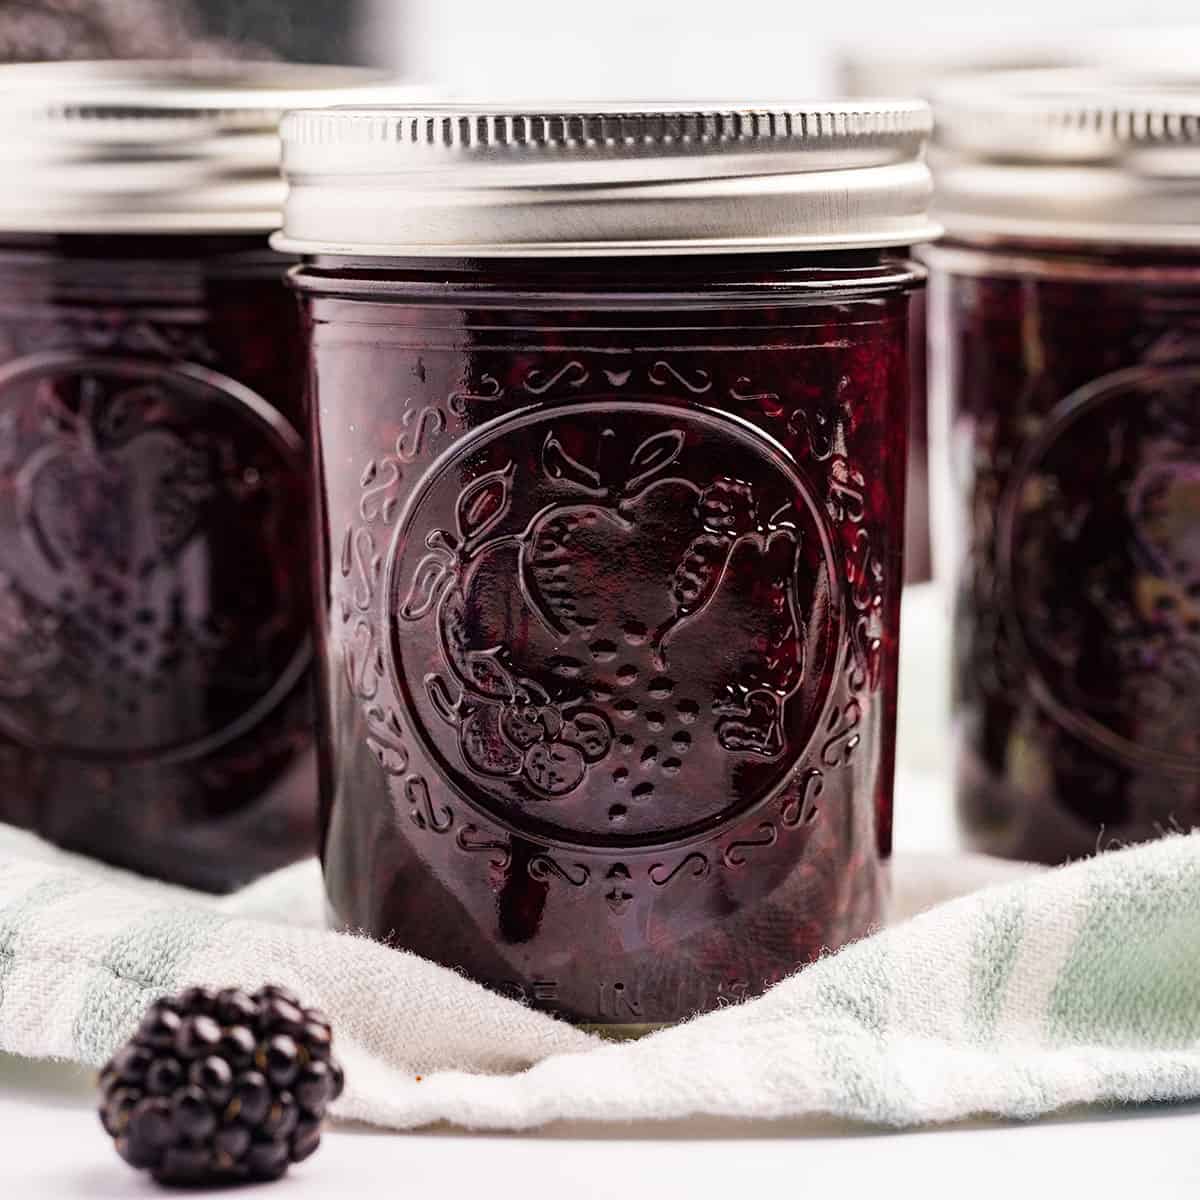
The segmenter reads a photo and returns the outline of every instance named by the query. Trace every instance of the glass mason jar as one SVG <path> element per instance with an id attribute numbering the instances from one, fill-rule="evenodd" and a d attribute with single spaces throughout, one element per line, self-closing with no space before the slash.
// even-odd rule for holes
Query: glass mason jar
<path id="1" fill-rule="evenodd" d="M 1195 554 L 1200 523 L 1200 173 L 1196 166 L 1200 90 L 1134 88 L 1072 73 L 1010 76 L 948 88 L 940 99 L 948 160 L 939 178 L 948 241 L 929 251 L 932 388 L 949 480 L 946 572 L 955 590 L 954 706 L 960 815 L 971 843 L 991 853 L 1055 863 L 1088 854 L 1110 841 L 1142 841 L 1200 820 L 1200 561 Z"/>
<path id="2" fill-rule="evenodd" d="M 579 1023 L 652 1026 L 758 992 L 823 951 L 861 935 L 879 919 L 889 850 L 911 308 L 923 277 L 902 248 L 928 236 L 924 105 L 789 111 L 523 113 L 445 109 L 292 114 L 285 120 L 285 170 L 291 185 L 280 246 L 305 255 L 293 277 L 305 308 L 322 556 L 318 637 L 327 891 L 335 923 L 367 931 Z"/>
<path id="3" fill-rule="evenodd" d="M 368 77 L 339 69 L 69 63 L 0 67 L 0 157 L 6 180 L 0 199 L 0 820 L 26 827 L 63 846 L 180 883 L 223 890 L 308 853 L 316 846 L 316 791 L 310 690 L 311 629 L 306 474 L 300 408 L 299 321 L 283 276 L 288 262 L 265 242 L 282 200 L 276 125 L 282 104 L 310 102 Z"/>

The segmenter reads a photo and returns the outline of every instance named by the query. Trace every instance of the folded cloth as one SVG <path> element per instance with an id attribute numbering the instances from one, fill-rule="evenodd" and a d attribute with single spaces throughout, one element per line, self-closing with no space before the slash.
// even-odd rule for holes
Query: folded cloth
<path id="1" fill-rule="evenodd" d="M 1027 1117 L 1082 1103 L 1200 1098 L 1200 834 L 1176 836 L 1048 872 L 995 864 L 1009 881 L 933 907 L 823 959 L 754 999 L 633 1042 L 610 1044 L 485 990 L 452 971 L 364 939 L 295 922 L 319 919 L 319 879 L 314 863 L 290 868 L 233 897 L 213 899 L 82 864 L 9 830 L 0 839 L 0 1050 L 98 1064 L 133 1030 L 144 1007 L 158 995 L 192 983 L 254 987 L 270 980 L 289 986 L 331 1015 L 349 1084 L 335 1114 L 400 1129 L 444 1120 L 473 1128 L 521 1129 L 560 1119 L 638 1120 L 704 1114 L 758 1119 L 823 1114 L 901 1126 L 986 1114 Z M 985 861 L 900 859 L 896 872 L 901 911 L 909 912 L 943 895 L 994 877 Z"/>

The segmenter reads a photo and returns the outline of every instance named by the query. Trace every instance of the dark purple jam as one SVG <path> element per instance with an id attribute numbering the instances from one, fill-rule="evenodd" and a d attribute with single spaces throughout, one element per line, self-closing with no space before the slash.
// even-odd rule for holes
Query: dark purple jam
<path id="1" fill-rule="evenodd" d="M 317 641 L 323 728 L 324 864 L 333 917 L 572 1020 L 605 1024 L 663 1023 L 756 993 L 821 953 L 865 933 L 880 917 L 890 836 L 911 306 L 920 274 L 905 260 L 868 253 L 769 258 L 416 265 L 384 260 L 320 260 L 296 273 L 308 320 L 322 562 Z"/>
<path id="2" fill-rule="evenodd" d="M 316 809 L 308 666 L 311 657 L 306 477 L 299 408 L 302 385 L 295 304 L 282 281 L 283 262 L 254 237 L 74 237 L 9 240 L 0 249 L 0 817 L 76 851 L 188 885 L 223 891 L 313 850 Z"/>
<path id="3" fill-rule="evenodd" d="M 906 492 L 905 527 L 905 581 L 909 583 L 928 582 L 933 575 L 930 503 L 927 373 L 927 296 L 923 290 L 914 294 L 910 317 L 910 359 L 911 379 Z"/>
<path id="4" fill-rule="evenodd" d="M 940 402 L 947 405 L 959 524 L 954 673 L 960 812 L 971 843 L 991 853 L 1050 862 L 1086 855 L 1112 843 L 1141 841 L 1200 823 L 1200 451 L 1200 259 L 1176 251 L 1133 254 L 999 250 L 987 253 L 948 247 L 928 254 L 936 268 L 930 300 Z"/>

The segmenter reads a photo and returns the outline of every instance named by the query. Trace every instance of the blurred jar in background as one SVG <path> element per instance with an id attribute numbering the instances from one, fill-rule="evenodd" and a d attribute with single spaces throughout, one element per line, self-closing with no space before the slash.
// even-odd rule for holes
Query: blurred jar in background
<path id="1" fill-rule="evenodd" d="M 1200 90 L 1173 77 L 1170 87 L 1072 72 L 1039 72 L 948 83 L 937 98 L 940 135 L 939 209 L 950 236 L 925 256 L 931 266 L 930 327 L 934 426 L 944 431 L 933 460 L 945 467 L 947 525 L 936 545 L 956 590 L 954 684 L 959 807 L 971 843 L 991 853 L 1054 862 L 1092 852 L 1110 841 L 1138 841 L 1200 822 L 1200 168 Z"/>
<path id="2" fill-rule="evenodd" d="M 836 58 L 839 88 L 850 97 L 917 95 L 928 99 L 939 82 L 961 73 L 1069 65 L 1078 61 L 1077 41 L 1069 46 L 1061 39 L 1021 37 L 993 29 L 977 32 L 937 35 L 925 29 L 917 39 L 896 34 L 876 41 L 866 37 L 841 48 Z M 913 372 L 909 462 L 906 495 L 906 582 L 925 582 L 933 577 L 933 528 L 930 511 L 926 315 L 924 299 L 914 316 L 912 366 Z M 936 147 L 930 147 L 929 156 L 936 183 L 938 164 Z"/>
<path id="3" fill-rule="evenodd" d="M 351 69 L 263 66 L 68 63 L 0 67 L 0 582 L 0 819 L 31 828 L 56 843 L 141 871 L 209 889 L 229 888 L 313 850 L 316 809 L 310 702 L 309 553 L 298 318 L 282 277 L 287 262 L 265 244 L 282 200 L 276 123 L 282 106 L 342 95 L 373 78 Z"/>
<path id="4" fill-rule="evenodd" d="M 758 992 L 823 952 L 864 934 L 881 917 L 890 840 L 911 319 L 924 278 L 906 248 L 930 236 L 925 105 L 902 102 L 791 109 L 375 109 L 289 115 L 283 129 L 290 190 L 281 245 L 305 256 L 293 275 L 307 313 L 322 563 L 317 630 L 327 889 L 334 917 L 579 1022 L 635 1027 L 667 1022 Z"/>

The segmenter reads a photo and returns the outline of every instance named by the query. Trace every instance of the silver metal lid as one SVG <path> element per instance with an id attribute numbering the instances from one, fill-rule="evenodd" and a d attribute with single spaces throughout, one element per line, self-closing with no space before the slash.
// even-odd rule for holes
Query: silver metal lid
<path id="1" fill-rule="evenodd" d="M 1115 242 L 1126 244 L 1200 245 L 1200 75 L 1163 70 L 1153 76 L 1073 70 L 1000 73 L 945 83 L 933 96 L 937 123 L 935 214 L 953 236 Z"/>
<path id="2" fill-rule="evenodd" d="M 264 232 L 277 227 L 285 190 L 279 171 L 278 124 L 284 109 L 336 101 L 411 98 L 412 90 L 390 87 L 383 73 L 358 68 L 205 61 L 34 62 L 0 67 L 0 232 Z"/>
<path id="3" fill-rule="evenodd" d="M 289 113 L 283 122 L 284 172 L 290 187 L 276 248 L 303 253 L 438 257 L 606 255 L 825 249 L 913 244 L 938 234 L 927 215 L 932 182 L 922 156 L 930 127 L 929 109 L 918 100 L 794 106 L 582 106 L 578 108 L 439 106 L 360 107 Z"/>

